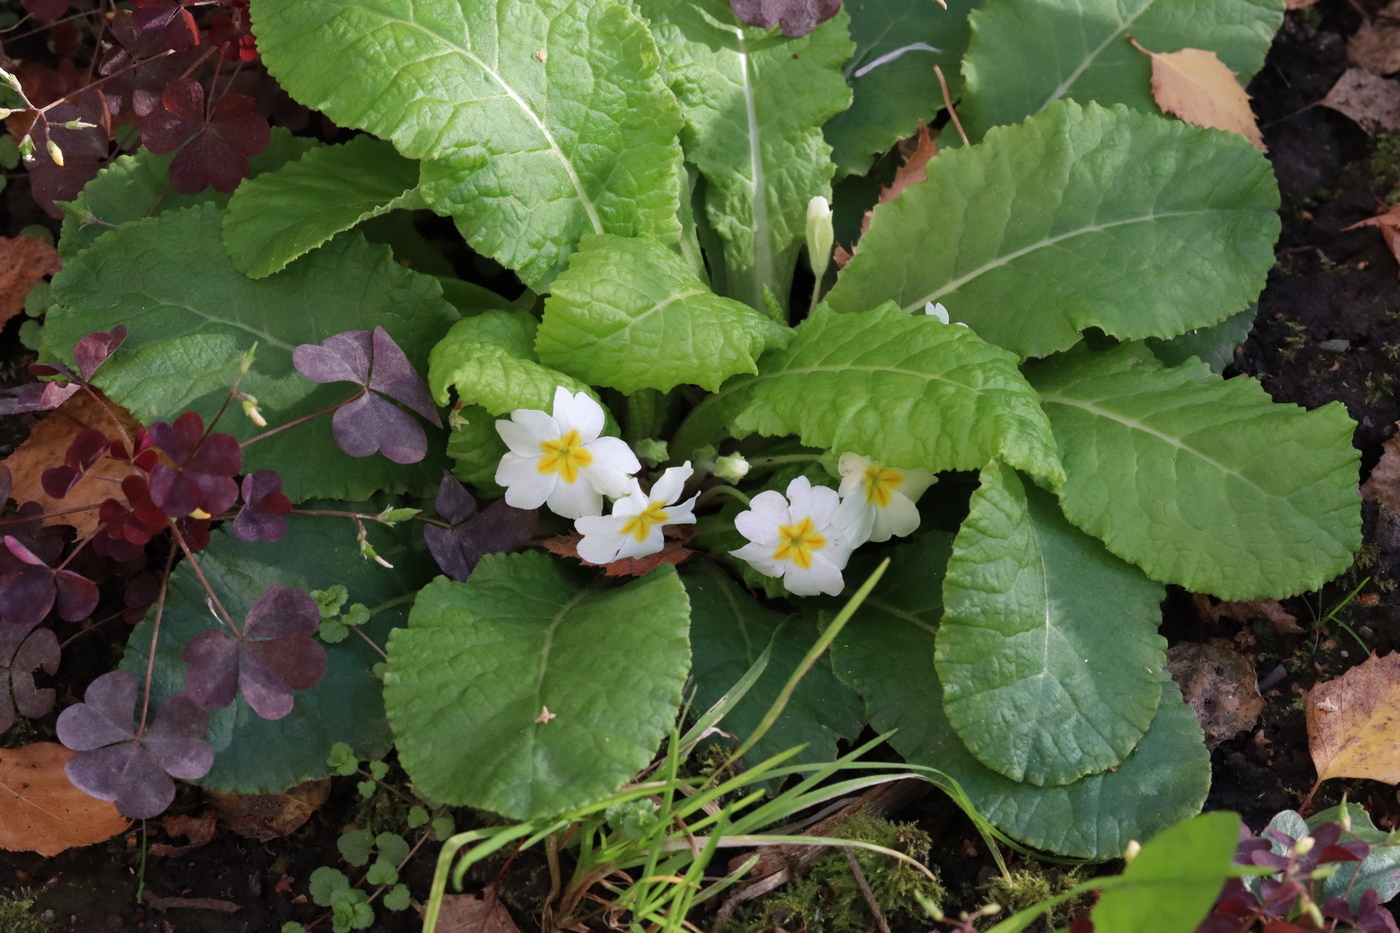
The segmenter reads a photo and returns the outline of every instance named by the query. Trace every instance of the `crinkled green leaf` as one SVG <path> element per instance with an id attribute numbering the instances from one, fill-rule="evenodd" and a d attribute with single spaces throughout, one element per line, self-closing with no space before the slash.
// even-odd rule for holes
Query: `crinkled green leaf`
<path id="1" fill-rule="evenodd" d="M 99 370 L 94 383 L 141 421 L 171 420 L 190 409 L 211 423 L 237 378 L 241 355 L 256 343 L 256 360 L 238 388 L 256 399 L 270 426 L 288 422 L 350 398 L 356 390 L 347 383 L 319 385 L 302 377 L 292 366 L 292 349 L 339 332 L 383 326 L 421 372 L 430 348 L 455 317 L 433 278 L 408 271 L 394 262 L 387 248 L 368 245 L 359 234 L 345 233 L 276 278 L 251 280 L 234 268 L 222 244 L 219 209 L 209 203 L 122 225 L 70 261 L 53 281 L 53 294 L 63 304 L 47 315 L 46 342 L 60 357 L 71 361 L 73 348 L 84 335 L 124 324 L 131 330 L 125 343 Z M 286 494 L 295 500 L 314 495 L 359 499 L 377 490 L 427 492 L 436 488 L 443 467 L 441 433 L 429 426 L 430 455 L 418 464 L 398 465 L 381 456 L 351 458 L 334 441 L 329 416 L 275 434 L 244 449 L 244 471 L 272 468 L 281 474 Z M 217 429 L 244 440 L 263 432 L 232 405 Z"/>
<path id="2" fill-rule="evenodd" d="M 898 140 L 915 135 L 919 119 L 929 124 L 944 106 L 942 92 L 933 65 L 940 65 L 948 82 L 950 95 L 955 102 L 962 88 L 960 62 L 969 38 L 968 14 L 981 0 L 948 0 L 946 9 L 931 0 L 846 0 L 844 7 L 850 18 L 850 33 L 856 44 L 855 53 L 843 67 L 844 76 L 855 97 L 850 107 L 828 120 L 823 133 L 832 147 L 838 175 L 862 175 L 869 170 L 875 156 L 891 148 Z"/>
<path id="3" fill-rule="evenodd" d="M 690 637 L 694 658 L 692 672 L 696 686 L 695 707 L 701 710 L 710 708 L 742 678 L 771 642 L 773 652 L 762 675 L 719 724 L 728 733 L 745 740 L 755 730 L 819 634 L 807 621 L 786 617 L 760 604 L 712 562 L 691 563 L 680 573 L 691 603 Z M 835 677 L 828 660 L 822 657 L 802 678 L 780 717 L 745 757 L 755 763 L 800 745 L 808 746 L 795 760 L 805 762 L 828 762 L 835 759 L 837 738 L 855 738 L 864 723 L 863 706 L 853 691 Z"/>
<path id="4" fill-rule="evenodd" d="M 708 443 L 720 427 L 733 434 L 797 435 L 808 447 L 857 452 L 889 466 L 932 470 L 977 469 L 994 458 L 1056 483 L 1063 476 L 1046 421 L 1036 398 L 1017 370 L 1014 356 L 983 341 L 967 328 L 943 324 L 928 315 L 906 315 L 890 303 L 862 313 L 837 314 L 821 306 L 801 324 L 787 348 L 764 355 L 757 376 L 737 376 L 699 406 L 672 446 L 680 452 Z"/>
<path id="5" fill-rule="evenodd" d="M 634 0 L 655 33 L 667 81 L 680 103 L 686 124 L 683 140 L 687 160 L 697 165 L 708 181 L 704 206 L 711 225 L 723 240 L 730 295 L 759 310 L 763 307 L 762 289 L 766 285 L 785 307 L 797 256 L 804 239 L 806 206 L 813 196 L 829 196 L 833 167 L 821 127 L 828 119 L 848 106 L 851 99 L 840 70 L 852 51 L 843 12 L 802 38 L 787 38 L 777 32 L 743 25 L 727 0 Z"/>
<path id="6" fill-rule="evenodd" d="M 1129 110 L 1060 102 L 1020 125 L 992 131 L 981 144 L 943 152 L 928 164 L 927 179 L 876 209 L 869 231 L 826 299 L 837 311 L 861 311 L 889 298 L 916 314 L 929 302 L 943 302 L 954 321 L 965 322 L 982 337 L 1023 357 L 1040 356 L 1071 347 L 1090 326 L 1122 338 L 1167 337 L 1216 323 L 1246 308 L 1257 296 L 1274 261 L 1272 246 L 1279 230 L 1277 187 L 1267 159 L 1242 137 Z"/>
<path id="7" fill-rule="evenodd" d="M 502 457 L 509 450 L 494 427 L 497 418 L 479 405 L 467 405 L 456 411 L 447 446 L 447 454 L 453 461 L 452 471 L 455 476 L 476 488 L 477 492 L 490 496 L 500 495 L 504 489 L 494 482 L 495 473 Z"/>
<path id="8" fill-rule="evenodd" d="M 1219 375 L 1234 361 L 1236 349 L 1248 338 L 1257 312 L 1257 305 L 1252 305 L 1218 324 L 1189 331 L 1171 339 L 1148 338 L 1145 342 L 1157 357 L 1168 366 L 1176 366 L 1194 357 L 1207 363 L 1214 374 Z"/>
<path id="9" fill-rule="evenodd" d="M 231 197 L 224 219 L 224 243 L 236 267 L 250 277 L 260 278 L 284 269 L 287 264 L 356 224 L 399 207 L 422 207 L 417 190 L 419 163 L 399 155 L 391 143 L 361 135 L 344 144 L 309 150 L 301 159 L 241 184 Z"/>
<path id="10" fill-rule="evenodd" d="M 318 685 L 295 693 L 293 711 L 278 721 L 258 718 L 240 694 L 229 707 L 212 712 L 208 740 L 216 751 L 212 771 L 197 783 L 215 790 L 248 793 L 279 793 L 298 783 L 330 776 L 328 759 L 337 743 L 344 743 L 371 760 L 383 756 L 392 745 L 379 682 L 372 669 L 382 657 L 360 637 L 352 637 L 339 644 L 325 646 L 329 665 Z M 392 628 L 405 624 L 414 592 L 437 572 L 416 523 L 368 529 L 371 543 L 395 567 L 391 570 L 359 556 L 355 527 L 348 519 L 289 514 L 287 534 L 278 542 L 243 542 L 221 528 L 212 534 L 210 547 L 197 555 L 198 566 L 235 620 L 240 622 L 256 598 L 275 582 L 309 591 L 342 583 L 352 599 L 369 607 L 373 615 L 359 630 L 381 647 Z M 186 561 L 176 567 L 165 602 L 152 682 L 151 707 L 157 709 L 170 694 L 185 690 L 184 646 L 201 633 L 219 625 L 209 609 L 207 592 Z M 154 608 L 132 632 L 120 667 L 139 679 L 145 676 Z M 378 512 L 386 501 L 351 503 L 318 500 L 310 508 Z"/>
<path id="11" fill-rule="evenodd" d="M 1028 368 L 1027 376 L 1040 392 L 1069 476 L 1058 492 L 1065 515 L 1077 526 L 1102 539 L 1113 553 L 1142 567 L 1153 578 L 1232 600 L 1286 596 L 1314 589 L 1349 567 L 1360 542 L 1360 501 L 1356 493 L 1360 454 L 1350 443 L 1355 426 L 1339 402 L 1308 412 L 1294 405 L 1274 403 L 1255 379 L 1220 380 L 1199 360 L 1168 369 L 1140 344 L 1097 353 L 1081 348 Z"/>
<path id="12" fill-rule="evenodd" d="M 1128 35 L 1152 51 L 1167 52 L 1189 47 L 1214 51 L 1244 85 L 1262 66 L 1272 39 L 1283 20 L 1284 0 L 1000 0 L 986 5 L 971 15 L 972 37 L 962 66 L 967 88 L 957 112 L 973 141 L 995 125 L 1013 124 L 1065 97 L 1108 105 L 1123 103 L 1143 112 L 1159 113 L 1150 87 L 1151 61 L 1127 42 Z"/>
<path id="13" fill-rule="evenodd" d="M 1167 829 L 1146 842 L 1136 857 L 1124 867 L 1122 878 L 1124 883 L 1102 892 L 1091 916 L 1095 933 L 1156 933 L 1160 931 L 1195 930 L 1211 911 L 1233 869 L 1232 861 L 1240 838 L 1241 819 L 1236 813 L 1215 812 L 1200 815 Z"/>
<path id="14" fill-rule="evenodd" d="M 969 514 L 957 534 L 944 585 L 944 617 L 937 636 L 936 668 L 944 687 L 944 713 L 967 747 L 983 764 L 1013 780 L 1042 785 L 1061 785 L 1117 765 L 1137 744 L 1152 721 L 1160 699 L 1166 643 L 1157 633 L 1165 590 L 1064 519 L 1052 495 L 1024 484 L 1014 471 L 993 463 L 982 471 Z"/>
<path id="15" fill-rule="evenodd" d="M 673 567 L 663 567 L 620 587 L 585 589 L 591 575 L 538 552 L 485 558 L 465 584 L 439 578 L 420 592 L 408 625 L 391 636 L 384 697 L 403 765 L 420 793 L 447 804 L 475 806 L 519 820 L 558 813 L 609 795 L 647 764 L 678 711 L 689 660 L 687 595 Z"/>
<path id="16" fill-rule="evenodd" d="M 1012 781 L 981 764 L 963 744 L 943 713 L 942 690 L 934 666 L 934 636 L 941 608 L 938 588 L 928 582 L 940 576 L 949 551 L 948 536 L 930 533 L 914 544 L 892 548 L 893 564 L 882 581 L 832 645 L 832 661 L 838 675 L 863 695 L 872 726 L 879 732 L 897 729 L 890 742 L 909 762 L 935 767 L 957 780 L 982 815 L 1023 843 L 1064 855 L 1099 860 L 1119 857 L 1130 840 L 1142 840 L 1199 811 L 1211 781 L 1209 759 L 1193 710 L 1181 700 L 1177 686 L 1164 676 L 1161 703 L 1151 726 L 1135 750 L 1113 771 L 1092 775 L 1067 785 L 1044 787 Z"/>
<path id="17" fill-rule="evenodd" d="M 713 391 L 730 375 L 757 372 L 756 360 L 768 345 L 784 341 L 790 332 L 742 302 L 717 296 L 697 278 L 683 258 L 658 240 L 603 235 L 586 237 L 567 268 L 553 283 L 534 346 L 542 362 L 592 385 L 608 386 L 629 394 L 647 388 L 667 391 L 680 384 L 694 384 Z"/>
<path id="18" fill-rule="evenodd" d="M 297 100 L 324 112 L 341 125 L 362 128 L 393 142 L 406 157 L 423 160 L 421 191 L 435 210 L 451 214 L 472 246 L 516 271 L 531 286 L 541 291 L 563 267 L 582 235 L 589 232 L 677 239 L 679 109 L 657 73 L 659 53 L 643 22 L 624 4 L 591 0 L 435 0 L 254 0 L 251 8 L 259 49 L 270 71 Z"/>
<path id="19" fill-rule="evenodd" d="M 143 148 L 132 154 L 118 157 L 87 184 L 65 213 L 58 246 L 61 255 L 67 260 L 122 223 L 198 204 L 213 203 L 223 208 L 232 195 L 209 187 L 194 195 L 185 195 L 170 184 L 169 167 L 177 153 L 155 154 Z M 320 145 L 315 139 L 294 136 L 284 128 L 273 126 L 269 144 L 263 152 L 249 159 L 251 177 L 279 169 Z"/>

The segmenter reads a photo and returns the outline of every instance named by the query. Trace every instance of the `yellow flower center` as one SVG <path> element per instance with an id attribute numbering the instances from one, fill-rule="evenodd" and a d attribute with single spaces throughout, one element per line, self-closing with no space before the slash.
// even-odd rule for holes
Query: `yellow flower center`
<path id="1" fill-rule="evenodd" d="M 775 560 L 788 560 L 805 570 L 810 568 L 813 562 L 813 554 L 826 546 L 826 538 L 814 530 L 814 524 L 810 517 L 805 517 L 793 525 L 780 526 L 778 530 L 779 544 L 773 555 Z"/>
<path id="2" fill-rule="evenodd" d="M 645 542 L 652 527 L 658 525 L 664 525 L 669 519 L 668 513 L 664 510 L 665 502 L 660 500 L 652 500 L 644 511 L 630 518 L 622 527 L 621 535 L 633 535 L 638 543 Z"/>
<path id="3" fill-rule="evenodd" d="M 865 468 L 863 480 L 866 502 L 886 509 L 890 504 L 893 492 L 901 486 L 905 478 L 902 471 L 873 464 Z"/>
<path id="4" fill-rule="evenodd" d="M 577 430 L 571 430 L 556 440 L 541 442 L 540 447 L 543 454 L 537 462 L 537 471 L 542 474 L 559 473 L 562 480 L 571 485 L 578 481 L 580 470 L 590 465 L 594 456 L 582 446 L 580 436 Z"/>

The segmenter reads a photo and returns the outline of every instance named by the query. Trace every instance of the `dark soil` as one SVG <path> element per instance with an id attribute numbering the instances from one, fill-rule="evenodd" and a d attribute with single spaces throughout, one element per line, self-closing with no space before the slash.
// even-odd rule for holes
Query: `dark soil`
<path id="1" fill-rule="evenodd" d="M 1259 377 L 1274 399 L 1313 408 L 1340 399 L 1358 424 L 1354 443 L 1362 453 L 1363 479 L 1400 421 L 1400 292 L 1395 261 L 1375 229 L 1341 230 L 1372 215 L 1400 180 L 1400 144 L 1393 157 L 1343 115 L 1316 105 L 1346 68 L 1346 38 L 1359 26 L 1360 14 L 1345 0 L 1323 0 L 1317 7 L 1290 13 L 1261 72 L 1250 88 L 1282 192 L 1283 232 L 1252 334 L 1236 356 L 1235 372 Z M 260 843 L 221 828 L 210 843 L 176 856 L 140 858 L 144 841 L 174 843 L 153 821 L 105 844 L 48 858 L 0 851 L 0 893 L 35 892 L 34 928 L 79 933 L 107 930 L 276 932 L 286 920 L 308 923 L 324 914 L 307 897 L 307 880 L 315 867 L 344 867 L 335 844 L 341 831 L 381 819 L 386 793 L 363 802 L 352 777 L 333 780 L 330 800 L 291 836 Z M 1163 631 L 1172 642 L 1220 640 L 1244 652 L 1267 687 L 1265 712 L 1257 729 L 1223 743 L 1213 754 L 1214 781 L 1207 809 L 1234 809 L 1256 832 L 1279 810 L 1296 807 L 1314 781 L 1299 697 L 1317 681 L 1333 678 L 1374 651 L 1384 654 L 1400 647 L 1400 527 L 1365 504 L 1365 546 L 1353 570 L 1318 593 L 1285 601 L 1308 635 L 1279 635 L 1265 622 L 1207 624 L 1184 593 L 1172 594 Z M 895 817 L 919 822 L 936 841 L 932 861 L 941 867 L 949 891 L 967 898 L 964 909 L 978 907 L 989 863 L 970 826 L 944 799 L 930 795 Z M 60 685 L 83 684 L 104 670 L 126 633 L 116 621 L 101 635 L 79 639 L 66 655 Z M 1381 828 L 1400 828 L 1400 809 L 1394 788 L 1366 781 L 1332 781 L 1318 796 L 1317 807 L 1329 806 L 1343 795 L 1364 805 Z M 21 172 L 0 197 L 0 232 L 11 236 L 32 223 L 54 224 L 32 204 Z M 0 334 L 0 386 L 21 380 L 26 357 L 13 324 Z M 138 889 L 158 897 L 206 898 L 238 905 L 232 914 L 204 907 L 157 910 L 138 900 Z M 425 897 L 438 846 L 429 843 L 404 874 L 416 901 Z M 171 814 L 200 816 L 210 808 L 201 790 L 184 786 Z M 417 930 L 416 913 L 379 911 L 375 931 Z M 28 433 L 28 418 L 0 421 L 0 458 Z M 1344 625 L 1315 626 L 1364 580 L 1360 593 L 1335 615 Z M 31 732 L 6 735 L 0 744 L 13 745 L 53 736 Z M 531 929 L 527 914 L 519 912 L 522 929 Z M 459 829 L 473 817 L 458 813 Z"/>

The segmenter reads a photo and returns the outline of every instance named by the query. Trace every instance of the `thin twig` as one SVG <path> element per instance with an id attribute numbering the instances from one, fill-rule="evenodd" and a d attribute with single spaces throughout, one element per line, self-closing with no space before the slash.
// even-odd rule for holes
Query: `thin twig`
<path id="1" fill-rule="evenodd" d="M 172 522 L 171 527 L 172 534 L 186 557 L 189 564 L 203 586 L 217 612 L 231 629 L 235 637 L 242 638 L 241 632 L 202 571 L 194 557 L 193 552 L 181 534 L 176 523 Z"/>
<path id="2" fill-rule="evenodd" d="M 953 123 L 964 145 L 970 145 L 968 137 L 961 124 L 951 99 L 947 81 L 939 65 L 935 64 L 933 68 L 939 81 L 943 98 Z"/>
<path id="3" fill-rule="evenodd" d="M 843 848 L 844 852 L 854 877 L 865 901 L 872 914 L 880 933 L 891 933 L 890 928 L 863 872 L 856 856 L 851 848 Z"/>
<path id="4" fill-rule="evenodd" d="M 141 738 L 147 721 L 149 703 L 158 638 L 160 630 L 163 611 L 175 551 L 172 547 L 168 551 L 161 589 L 156 605 L 156 610 L 153 622 L 151 642 L 149 646 L 141 713 L 136 734 L 137 741 Z"/>

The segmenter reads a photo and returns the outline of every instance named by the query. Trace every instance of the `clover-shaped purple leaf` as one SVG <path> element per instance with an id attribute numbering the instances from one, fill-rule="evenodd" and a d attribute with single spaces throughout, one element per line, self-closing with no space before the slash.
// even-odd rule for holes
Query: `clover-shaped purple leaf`
<path id="1" fill-rule="evenodd" d="M 0 392 L 0 416 L 54 409 L 60 405 L 81 388 L 77 383 L 52 381 L 43 383 L 30 383 Z"/>
<path id="2" fill-rule="evenodd" d="M 109 332 L 98 332 L 86 335 L 75 346 L 74 359 L 85 382 L 90 382 L 96 371 L 125 340 L 128 332 L 126 325 L 118 325 Z"/>
<path id="3" fill-rule="evenodd" d="M 153 817 L 167 808 L 175 796 L 173 777 L 192 779 L 206 775 L 213 764 L 213 749 L 202 739 L 209 726 L 208 713 L 185 694 L 170 695 L 152 722 L 138 737 L 135 724 L 138 683 L 132 675 L 119 670 L 100 676 L 89 686 L 83 702 L 67 708 L 59 717 L 56 731 L 62 744 L 78 752 L 64 768 L 71 783 L 94 798 L 113 801 L 124 816 L 135 819 Z"/>
<path id="4" fill-rule="evenodd" d="M 339 446 L 349 455 L 359 457 L 379 452 L 397 463 L 419 462 L 427 452 L 426 434 L 420 424 L 386 399 L 395 400 L 438 427 L 442 425 L 427 387 L 404 353 L 383 327 L 376 327 L 373 332 L 362 330 L 337 334 L 315 345 L 300 345 L 293 350 L 294 367 L 307 378 L 318 383 L 351 382 L 361 386 L 364 392 L 338 408 L 332 418 L 333 434 Z"/>
<path id="5" fill-rule="evenodd" d="M 160 463 L 151 469 L 149 487 L 151 499 L 171 518 L 181 518 L 201 508 L 209 516 L 218 515 L 230 508 L 237 500 L 239 487 L 233 477 L 240 472 L 242 464 L 241 448 L 234 437 L 225 433 L 205 433 L 202 418 L 196 413 L 186 411 L 171 424 L 157 422 L 149 428 L 151 440 L 177 465 L 173 469 Z"/>
<path id="6" fill-rule="evenodd" d="M 282 481 L 277 471 L 265 469 L 246 475 L 242 481 L 241 491 L 244 504 L 232 522 L 232 533 L 243 541 L 277 541 L 283 537 L 287 529 L 286 515 L 290 513 L 292 506 L 290 500 L 282 491 Z"/>
<path id="7" fill-rule="evenodd" d="M 98 591 L 96 584 L 76 573 L 66 570 L 53 570 L 46 562 L 13 536 L 4 535 L 0 549 L 0 619 L 27 629 L 37 625 L 56 605 L 60 617 L 67 621 L 80 621 L 90 615 L 97 605 Z"/>
<path id="8" fill-rule="evenodd" d="M 189 694 L 206 709 L 220 709 L 230 704 L 241 689 L 244 700 L 260 718 L 275 720 L 286 716 L 294 706 L 293 691 L 308 689 L 320 681 L 328 664 L 325 649 L 313 637 L 319 628 L 320 616 L 318 605 L 307 592 L 278 583 L 270 587 L 250 606 L 240 638 L 220 630 L 205 631 L 188 643 L 181 656 L 187 662 L 186 685 Z"/>
<path id="9" fill-rule="evenodd" d="M 8 730 L 15 720 L 16 709 L 24 716 L 31 718 L 45 715 L 52 709 L 56 692 L 50 688 L 38 688 L 34 681 L 34 672 L 41 669 L 51 675 L 55 673 L 61 656 L 60 646 L 53 630 L 42 628 L 27 631 L 20 626 L 0 624 L 0 732 Z"/>
<path id="10" fill-rule="evenodd" d="M 822 23 L 836 15 L 841 7 L 841 0 L 730 0 L 731 7 L 739 18 L 747 24 L 767 29 L 776 24 L 780 25 L 784 35 L 795 38 L 806 35 Z"/>
<path id="11" fill-rule="evenodd" d="M 475 512 L 475 501 L 461 483 L 445 471 L 434 503 L 439 514 L 453 525 L 449 528 L 429 524 L 424 526 L 424 537 L 431 553 L 448 578 L 465 581 L 483 557 L 495 553 L 508 553 L 529 542 L 533 537 L 538 525 L 538 511 L 513 508 L 499 499 L 479 513 Z"/>

